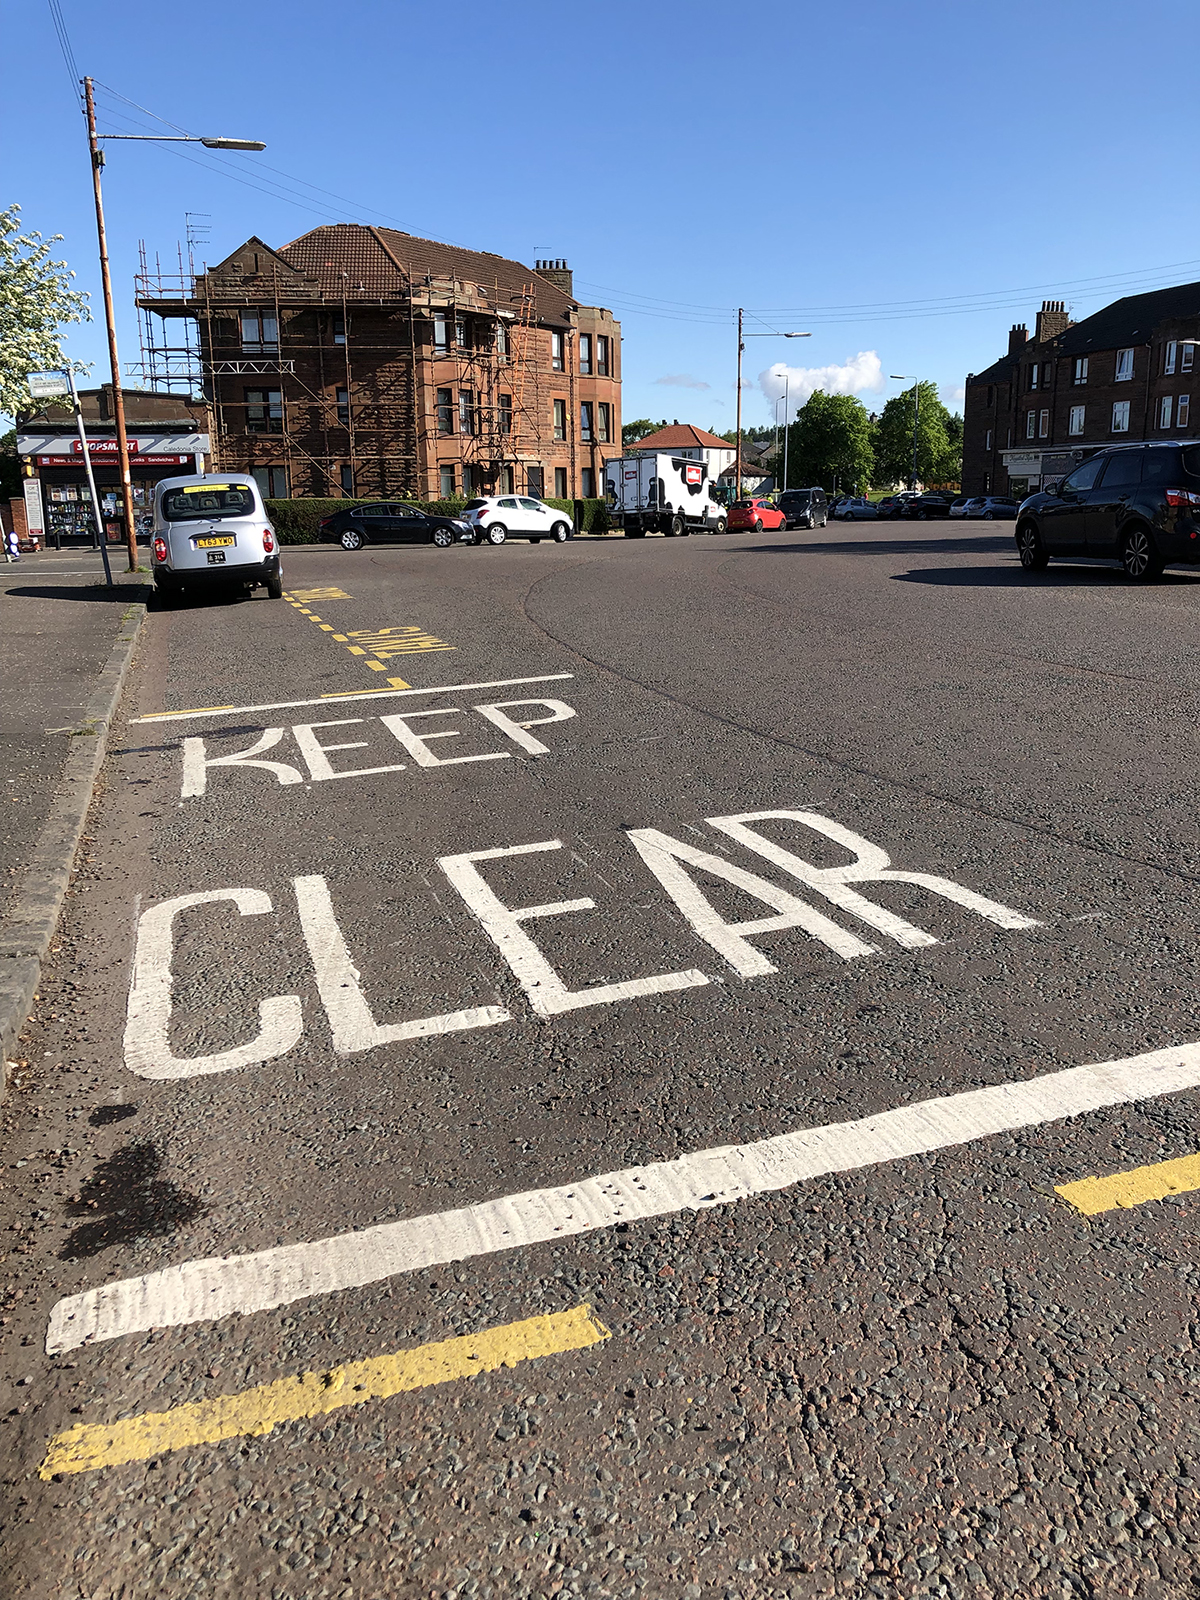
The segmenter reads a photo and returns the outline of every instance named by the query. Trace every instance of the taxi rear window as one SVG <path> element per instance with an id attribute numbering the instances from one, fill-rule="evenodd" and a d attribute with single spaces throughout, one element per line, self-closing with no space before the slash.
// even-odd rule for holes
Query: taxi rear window
<path id="1" fill-rule="evenodd" d="M 231 483 L 185 487 L 164 492 L 162 503 L 163 516 L 169 522 L 216 518 L 244 517 L 253 515 L 255 508 L 253 493 L 248 486 Z"/>

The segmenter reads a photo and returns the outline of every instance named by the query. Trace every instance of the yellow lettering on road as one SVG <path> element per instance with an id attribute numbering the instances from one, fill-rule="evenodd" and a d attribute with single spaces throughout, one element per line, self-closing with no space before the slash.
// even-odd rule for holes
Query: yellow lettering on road
<path id="1" fill-rule="evenodd" d="M 79 1424 L 52 1438 L 38 1475 L 45 1479 L 143 1460 L 168 1452 L 242 1436 L 263 1436 L 284 1423 L 327 1415 L 339 1409 L 520 1364 L 554 1354 L 584 1349 L 611 1337 L 586 1303 L 563 1312 L 539 1316 L 468 1335 L 279 1380 L 232 1395 L 185 1404 L 163 1412 L 146 1413 L 109 1424 Z"/>
<path id="2" fill-rule="evenodd" d="M 1170 1196 L 1200 1190 L 1200 1153 L 1190 1156 L 1136 1168 L 1106 1177 L 1092 1177 L 1056 1186 L 1055 1191 L 1084 1215 L 1095 1215 L 1114 1209 L 1125 1209 Z"/>

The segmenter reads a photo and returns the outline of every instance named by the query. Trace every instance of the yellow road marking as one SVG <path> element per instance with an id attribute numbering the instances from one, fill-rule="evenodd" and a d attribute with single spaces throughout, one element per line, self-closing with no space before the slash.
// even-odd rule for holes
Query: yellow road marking
<path id="1" fill-rule="evenodd" d="M 563 1312 L 539 1316 L 495 1328 L 261 1385 L 234 1395 L 180 1405 L 164 1412 L 146 1413 L 109 1424 L 79 1424 L 52 1438 L 38 1475 L 43 1479 L 148 1459 L 159 1454 L 236 1437 L 265 1435 L 283 1423 L 326 1415 L 338 1409 L 519 1364 L 548 1355 L 587 1348 L 611 1336 L 586 1303 Z"/>
<path id="2" fill-rule="evenodd" d="M 333 625 L 328 624 L 321 622 L 320 625 L 322 631 L 328 631 L 333 632 Z"/>
<path id="3" fill-rule="evenodd" d="M 1056 1192 L 1085 1215 L 1095 1215 L 1109 1210 L 1129 1208 L 1172 1195 L 1200 1190 L 1200 1153 L 1190 1156 L 1136 1168 L 1104 1178 L 1092 1177 L 1056 1186 Z"/>
<path id="4" fill-rule="evenodd" d="M 339 587 L 320 587 L 319 588 L 297 589 L 290 591 L 290 597 L 303 602 L 310 602 L 328 600 L 348 600 L 353 598 Z"/>

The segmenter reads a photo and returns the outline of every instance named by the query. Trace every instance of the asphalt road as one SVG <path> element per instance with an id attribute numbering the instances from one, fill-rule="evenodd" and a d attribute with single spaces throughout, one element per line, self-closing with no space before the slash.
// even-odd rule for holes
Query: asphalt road
<path id="1" fill-rule="evenodd" d="M 782 1596 L 1194 1596 L 1197 1592 L 1197 1127 L 1196 627 L 1200 579 L 1179 573 L 1146 590 L 1083 562 L 1022 574 L 1005 524 L 881 525 L 786 534 L 448 550 L 288 551 L 285 601 L 198 605 L 151 614 L 4 1136 L 6 1265 L 3 1570 L 28 1600 L 153 1597 Z M 1133 1172 L 1122 1185 L 1057 1192 L 1086 1178 Z"/>

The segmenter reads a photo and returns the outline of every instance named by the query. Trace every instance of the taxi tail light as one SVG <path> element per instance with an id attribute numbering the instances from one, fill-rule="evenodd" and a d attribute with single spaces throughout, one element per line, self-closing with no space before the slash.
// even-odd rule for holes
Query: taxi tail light
<path id="1" fill-rule="evenodd" d="M 272 553 L 275 548 L 275 537 L 273 531 L 269 528 L 263 530 L 262 540 L 264 552 L 268 554 Z"/>
<path id="2" fill-rule="evenodd" d="M 1172 507 L 1189 506 L 1200 506 L 1200 493 L 1177 488 L 1168 488 L 1165 492 L 1167 504 Z"/>
<path id="3" fill-rule="evenodd" d="M 153 552 L 155 560 L 161 562 L 165 562 L 168 554 L 166 541 L 161 537 L 156 537 L 153 541 Z"/>

